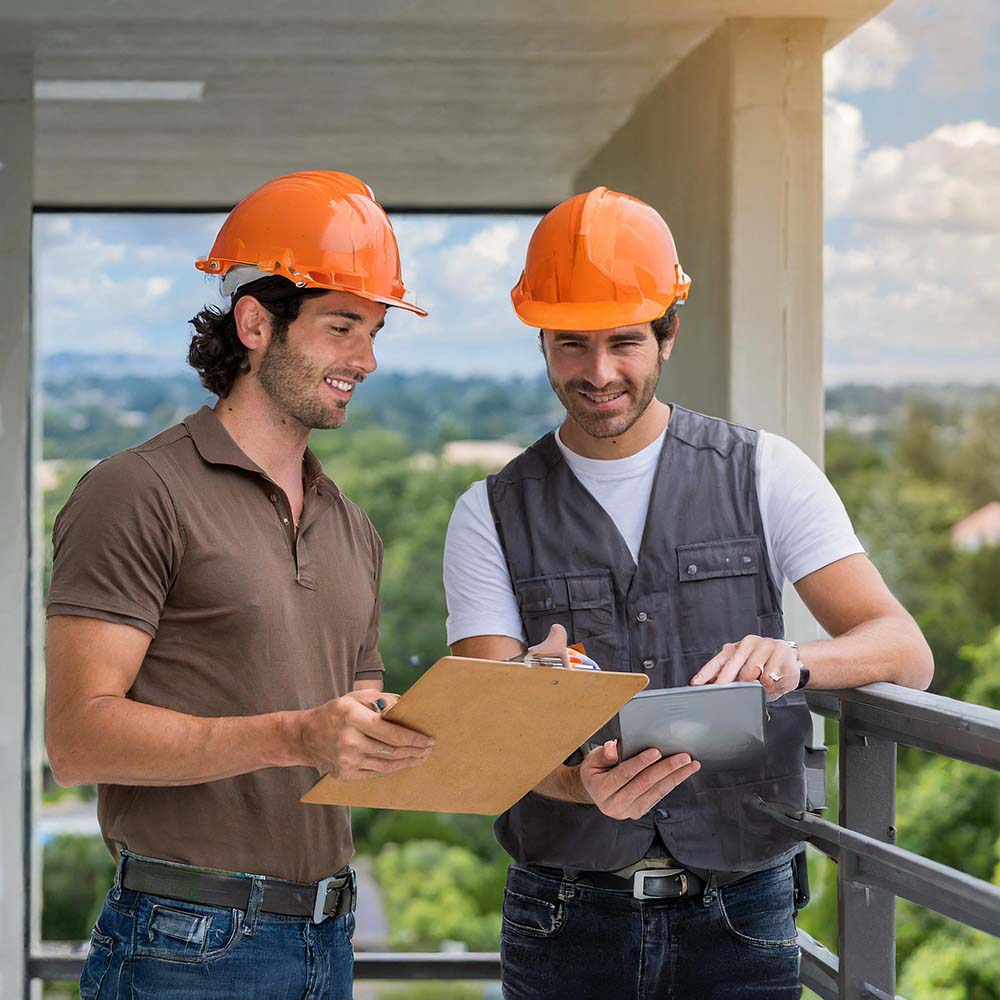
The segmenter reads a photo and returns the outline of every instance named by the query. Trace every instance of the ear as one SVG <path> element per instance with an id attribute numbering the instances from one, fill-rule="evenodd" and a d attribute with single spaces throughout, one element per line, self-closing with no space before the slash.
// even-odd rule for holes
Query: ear
<path id="1" fill-rule="evenodd" d="M 271 315 L 252 295 L 246 295 L 237 302 L 233 310 L 237 334 L 242 344 L 251 352 L 262 350 L 268 346 L 271 332 Z"/>
<path id="2" fill-rule="evenodd" d="M 659 353 L 661 362 L 666 362 L 669 358 L 676 342 L 679 329 L 679 316 L 675 312 L 673 328 L 670 337 L 665 340 L 660 348 Z"/>

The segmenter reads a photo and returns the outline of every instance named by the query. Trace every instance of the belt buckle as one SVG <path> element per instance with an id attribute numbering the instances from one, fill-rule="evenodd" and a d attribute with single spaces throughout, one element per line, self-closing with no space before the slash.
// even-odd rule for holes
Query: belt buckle
<path id="1" fill-rule="evenodd" d="M 336 880 L 336 876 L 331 876 L 318 881 L 316 887 L 316 893 L 312 917 L 313 924 L 320 924 L 326 920 L 330 914 L 325 913 L 325 905 L 328 894 L 329 895 L 331 883 Z"/>
<path id="2" fill-rule="evenodd" d="M 665 897 L 645 894 L 645 883 L 647 878 L 660 878 L 680 875 L 681 895 L 686 895 L 688 888 L 688 881 L 684 869 L 678 868 L 665 869 L 661 868 L 638 869 L 633 875 L 633 897 L 639 900 L 654 899 L 661 899 Z"/>
<path id="3" fill-rule="evenodd" d="M 356 909 L 357 890 L 356 870 L 351 867 L 347 875 L 336 875 L 325 878 L 317 882 L 312 918 L 313 924 L 320 924 L 331 916 L 340 915 L 339 899 L 337 910 L 330 913 L 325 912 L 325 906 L 327 898 L 331 890 L 331 883 L 343 878 L 343 885 L 339 887 L 338 892 L 342 893 L 348 890 L 351 894 L 351 913 Z"/>

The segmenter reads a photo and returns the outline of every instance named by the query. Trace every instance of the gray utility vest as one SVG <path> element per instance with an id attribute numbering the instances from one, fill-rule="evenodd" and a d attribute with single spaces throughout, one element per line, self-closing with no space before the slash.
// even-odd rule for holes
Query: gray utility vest
<path id="1" fill-rule="evenodd" d="M 752 634 L 783 638 L 782 600 L 771 574 L 755 484 L 757 433 L 674 405 L 652 491 L 637 567 L 610 517 L 571 472 L 550 432 L 488 480 L 489 501 L 530 645 L 543 641 L 553 623 L 565 625 L 571 643 L 584 643 L 587 653 L 606 669 L 648 673 L 651 688 L 682 686 L 725 644 Z M 796 691 L 768 705 L 766 760 L 751 767 L 693 775 L 640 820 L 614 820 L 592 806 L 563 802 L 529 793 L 497 820 L 495 831 L 501 846 L 520 863 L 560 866 L 580 870 L 616 870 L 649 855 L 657 830 L 672 858 L 698 871 L 750 872 L 796 847 L 796 837 L 757 808 L 759 799 L 806 808 L 805 745 L 812 729 L 803 694 Z M 595 737 L 595 742 L 618 736 L 617 717 Z"/>

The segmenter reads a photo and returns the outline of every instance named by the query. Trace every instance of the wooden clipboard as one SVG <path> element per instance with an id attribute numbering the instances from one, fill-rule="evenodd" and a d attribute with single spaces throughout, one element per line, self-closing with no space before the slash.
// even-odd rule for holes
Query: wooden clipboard
<path id="1" fill-rule="evenodd" d="M 647 686 L 648 677 L 638 674 L 568 669 L 447 656 L 437 661 L 385 714 L 385 718 L 435 738 L 435 748 L 426 763 L 410 769 L 367 779 L 347 781 L 325 776 L 302 796 L 301 802 L 410 810 L 497 815 L 510 807 L 607 722 L 635 694 Z"/>

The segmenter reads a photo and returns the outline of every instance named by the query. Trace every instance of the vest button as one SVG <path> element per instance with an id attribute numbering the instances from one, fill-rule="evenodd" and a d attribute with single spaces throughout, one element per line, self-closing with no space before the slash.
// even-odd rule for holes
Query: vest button
<path id="1" fill-rule="evenodd" d="M 649 670 L 653 669 L 655 665 L 655 661 L 652 659 L 645 659 L 641 662 L 644 669 Z"/>
<path id="2" fill-rule="evenodd" d="M 752 557 L 748 555 L 744 555 L 743 558 L 743 563 L 746 564 L 750 564 L 752 561 Z"/>
<path id="3" fill-rule="evenodd" d="M 647 613 L 643 612 L 639 612 L 636 616 L 636 621 L 642 623 L 647 621 L 648 617 Z"/>
<path id="4" fill-rule="evenodd" d="M 695 575 L 697 572 L 697 566 L 694 564 L 689 564 L 686 571 L 688 575 Z"/>

